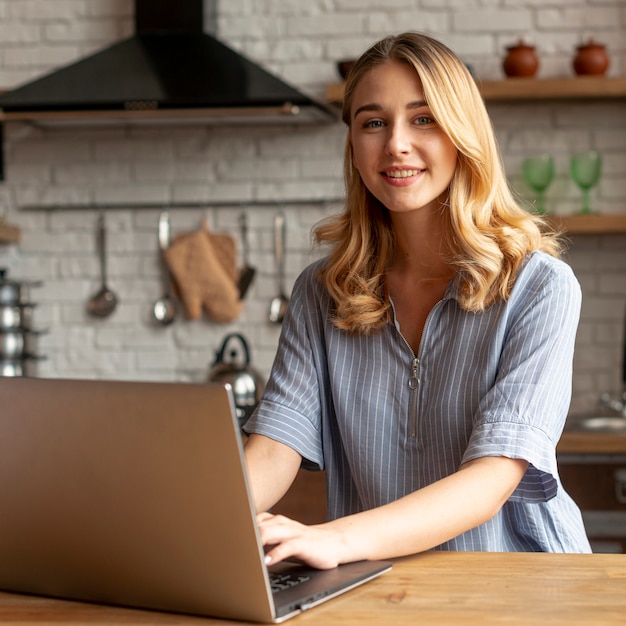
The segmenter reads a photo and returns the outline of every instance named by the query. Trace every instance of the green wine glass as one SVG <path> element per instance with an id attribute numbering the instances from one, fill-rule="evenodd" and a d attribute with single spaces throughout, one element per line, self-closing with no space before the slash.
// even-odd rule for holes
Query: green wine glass
<path id="1" fill-rule="evenodd" d="M 535 212 L 539 214 L 545 214 L 545 192 L 553 180 L 555 172 L 554 158 L 548 154 L 541 154 L 524 159 L 522 167 L 522 171 L 524 179 L 529 186 L 535 191 L 537 197 L 535 205 Z"/>
<path id="2" fill-rule="evenodd" d="M 576 184 L 580 187 L 583 193 L 583 207 L 580 213 L 587 214 L 592 213 L 590 202 L 590 191 L 599 181 L 601 175 L 602 165 L 602 159 L 600 154 L 594 151 L 589 151 L 578 153 L 573 155 L 570 162 L 570 170 L 572 178 Z"/>

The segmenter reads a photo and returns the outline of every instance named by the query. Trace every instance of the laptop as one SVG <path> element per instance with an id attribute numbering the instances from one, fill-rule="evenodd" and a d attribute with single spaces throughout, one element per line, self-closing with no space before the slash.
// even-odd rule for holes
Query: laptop
<path id="1" fill-rule="evenodd" d="M 331 570 L 317 570 L 289 562 L 266 568 L 250 493 L 232 390 L 229 385 L 0 377 L 0 589 L 90 602 L 276 624 L 390 570 L 391 563 L 367 561 L 347 564 Z M 270 578 L 285 575 L 302 582 L 283 581 L 274 593 Z"/>

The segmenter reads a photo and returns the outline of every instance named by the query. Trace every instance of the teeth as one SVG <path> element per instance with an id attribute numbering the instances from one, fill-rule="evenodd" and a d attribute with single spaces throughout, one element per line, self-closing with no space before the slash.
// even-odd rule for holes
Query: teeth
<path id="1" fill-rule="evenodd" d="M 405 178 L 417 175 L 421 170 L 413 169 L 415 170 L 402 170 L 390 171 L 385 174 L 392 178 Z"/>

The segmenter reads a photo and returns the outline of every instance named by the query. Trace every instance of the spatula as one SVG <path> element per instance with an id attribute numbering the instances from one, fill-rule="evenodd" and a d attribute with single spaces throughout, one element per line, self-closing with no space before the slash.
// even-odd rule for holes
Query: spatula
<path id="1" fill-rule="evenodd" d="M 248 289 L 254 278 L 256 271 L 254 267 L 250 266 L 248 256 L 249 254 L 247 232 L 247 215 L 243 212 L 240 216 L 239 220 L 241 235 L 243 259 L 243 266 L 240 271 L 238 282 L 239 297 L 242 301 Z"/>

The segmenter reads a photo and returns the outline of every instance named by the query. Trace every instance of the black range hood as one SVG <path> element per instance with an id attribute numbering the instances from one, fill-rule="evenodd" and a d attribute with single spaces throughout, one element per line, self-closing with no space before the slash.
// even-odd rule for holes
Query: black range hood
<path id="1" fill-rule="evenodd" d="M 316 101 L 268 72 L 203 31 L 204 15 L 204 0 L 135 0 L 135 35 L 108 48 L 0 96 L 0 121 L 21 120 L 74 123 L 95 122 L 142 122 L 163 119 L 180 122 L 198 121 L 206 123 L 312 123 L 338 121 L 338 112 L 334 107 Z"/>

